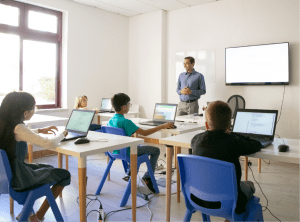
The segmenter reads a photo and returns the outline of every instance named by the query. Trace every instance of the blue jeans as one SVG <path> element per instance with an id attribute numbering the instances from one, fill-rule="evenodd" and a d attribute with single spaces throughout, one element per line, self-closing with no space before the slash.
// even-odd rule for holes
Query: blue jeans
<path id="1" fill-rule="evenodd" d="M 140 156 L 146 154 L 150 154 L 150 163 L 154 174 L 155 170 L 156 164 L 160 154 L 160 149 L 156 147 L 145 145 L 138 145 L 137 148 L 138 156 Z M 144 174 L 143 178 L 150 178 L 148 171 Z"/>

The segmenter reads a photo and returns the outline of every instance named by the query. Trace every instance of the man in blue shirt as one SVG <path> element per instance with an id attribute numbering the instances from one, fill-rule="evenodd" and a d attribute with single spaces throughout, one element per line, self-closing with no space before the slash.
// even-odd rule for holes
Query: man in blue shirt
<path id="1" fill-rule="evenodd" d="M 199 106 L 198 101 L 202 95 L 206 94 L 206 89 L 204 77 L 201 73 L 199 73 L 194 70 L 195 60 L 193 57 L 186 57 L 184 60 L 184 67 L 186 70 L 186 72 L 180 73 L 178 81 L 177 92 L 180 96 L 180 100 L 177 111 L 177 115 L 186 115 L 190 114 L 199 113 Z"/>
<path id="2" fill-rule="evenodd" d="M 128 113 L 131 106 L 129 96 L 123 93 L 119 93 L 114 95 L 111 100 L 112 104 L 116 112 L 116 113 L 109 121 L 107 125 L 113 127 L 121 128 L 124 129 L 126 136 L 130 136 L 135 133 L 145 136 L 149 135 L 158 131 L 162 129 L 169 129 L 174 127 L 174 123 L 166 123 L 162 125 L 146 130 L 141 129 L 137 126 L 130 120 L 125 118 L 124 114 Z M 160 153 L 160 149 L 156 147 L 145 145 L 138 145 L 137 149 L 138 151 L 138 155 L 150 154 L 150 163 L 154 173 L 156 165 Z M 148 188 L 149 192 L 155 193 L 152 182 L 149 175 L 148 170 L 144 175 L 141 181 L 146 188 Z M 129 175 L 123 178 L 124 180 L 129 181 Z M 130 149 L 127 150 L 128 155 L 130 155 Z"/>

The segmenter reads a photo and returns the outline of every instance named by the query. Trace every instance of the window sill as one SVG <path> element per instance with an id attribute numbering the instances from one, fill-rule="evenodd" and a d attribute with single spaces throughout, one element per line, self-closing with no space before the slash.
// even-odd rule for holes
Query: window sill
<path id="1" fill-rule="evenodd" d="M 37 113 L 52 112 L 62 112 L 70 110 L 67 108 L 55 108 L 51 109 L 39 109 L 34 112 L 36 113 L 39 114 Z"/>

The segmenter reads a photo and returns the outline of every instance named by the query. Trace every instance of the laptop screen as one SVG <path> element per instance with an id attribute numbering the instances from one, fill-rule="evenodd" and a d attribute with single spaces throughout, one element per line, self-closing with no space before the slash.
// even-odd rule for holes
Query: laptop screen
<path id="1" fill-rule="evenodd" d="M 174 121 L 175 119 L 176 112 L 177 106 L 176 104 L 156 104 L 155 108 L 154 113 L 153 119 L 158 120 Z"/>
<path id="2" fill-rule="evenodd" d="M 111 99 L 107 98 L 103 98 L 102 101 L 101 106 L 101 110 L 105 110 L 109 111 L 113 109 L 112 108 Z"/>
<path id="3" fill-rule="evenodd" d="M 274 128 L 276 124 L 277 114 L 278 113 L 262 112 L 249 112 L 237 111 L 233 129 L 233 132 L 237 133 L 252 134 L 271 136 L 273 136 Z"/>
<path id="4" fill-rule="evenodd" d="M 66 128 L 67 130 L 84 132 L 84 133 L 88 132 L 89 127 L 94 116 L 95 111 L 79 110 L 73 110 Z"/>

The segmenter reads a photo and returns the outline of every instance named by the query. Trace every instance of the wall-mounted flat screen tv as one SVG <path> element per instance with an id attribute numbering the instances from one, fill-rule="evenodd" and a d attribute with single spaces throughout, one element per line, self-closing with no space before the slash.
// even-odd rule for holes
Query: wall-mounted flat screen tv
<path id="1" fill-rule="evenodd" d="M 225 48 L 225 79 L 226 85 L 289 85 L 289 42 L 284 43 L 268 44 L 260 45 L 248 46 Z"/>

